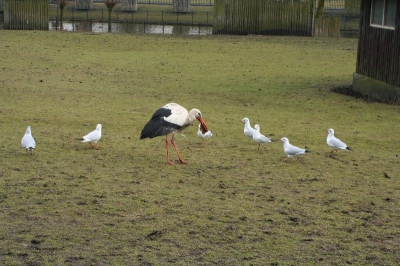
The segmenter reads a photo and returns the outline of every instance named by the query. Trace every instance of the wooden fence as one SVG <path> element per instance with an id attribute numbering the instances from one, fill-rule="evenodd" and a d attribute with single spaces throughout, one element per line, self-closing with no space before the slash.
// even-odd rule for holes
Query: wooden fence
<path id="1" fill-rule="evenodd" d="M 340 17 L 336 16 L 334 17 L 327 17 L 315 18 L 314 23 L 314 32 L 313 36 L 316 37 L 335 37 L 339 38 L 340 36 Z"/>
<path id="2" fill-rule="evenodd" d="M 285 35 L 312 36 L 313 5 L 312 2 L 275 1 L 256 0 L 214 0 L 214 11 L 213 34 L 250 34 L 273 35 Z"/>
<path id="3" fill-rule="evenodd" d="M 164 5 L 173 5 L 173 0 L 137 0 L 137 4 L 145 4 Z M 193 6 L 210 6 L 214 5 L 214 0 L 190 0 L 190 5 Z M 102 3 L 105 1 L 103 0 L 93 0 L 94 3 Z M 55 0 L 50 0 L 53 1 L 57 1 Z"/>
<path id="4" fill-rule="evenodd" d="M 49 0 L 4 0 L 4 29 L 15 30 L 48 30 L 49 16 L 48 17 Z"/>

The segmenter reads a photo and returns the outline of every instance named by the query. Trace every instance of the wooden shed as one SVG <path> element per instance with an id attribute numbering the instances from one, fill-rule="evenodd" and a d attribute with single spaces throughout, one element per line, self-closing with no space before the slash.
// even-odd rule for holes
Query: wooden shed
<path id="1" fill-rule="evenodd" d="M 366 95 L 384 100 L 398 102 L 400 101 L 400 3 L 396 0 L 362 0 L 360 10 L 360 27 L 356 71 L 353 77 L 353 89 Z"/>

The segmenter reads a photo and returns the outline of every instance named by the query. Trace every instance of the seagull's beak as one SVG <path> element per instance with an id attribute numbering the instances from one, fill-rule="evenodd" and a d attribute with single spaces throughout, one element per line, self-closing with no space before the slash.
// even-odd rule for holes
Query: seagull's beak
<path id="1" fill-rule="evenodd" d="M 202 117 L 198 117 L 200 118 L 197 118 L 201 125 L 200 128 L 203 134 L 206 134 L 204 133 L 208 132 L 208 128 L 204 121 Z"/>

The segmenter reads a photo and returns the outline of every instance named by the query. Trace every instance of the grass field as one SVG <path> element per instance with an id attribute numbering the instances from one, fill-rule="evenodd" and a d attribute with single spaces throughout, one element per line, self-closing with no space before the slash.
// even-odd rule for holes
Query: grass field
<path id="1" fill-rule="evenodd" d="M 397 265 L 400 261 L 400 138 L 400 106 L 368 102 L 331 92 L 329 88 L 350 84 L 355 70 L 357 39 L 243 36 L 239 37 L 225 36 L 187 37 L 181 36 L 88 34 L 57 32 L 0 31 L 0 260 L 3 265 L 301 265 Z M 164 138 L 139 140 L 141 130 L 155 110 L 168 102 L 177 102 L 189 109 L 196 107 L 200 109 L 209 128 L 214 134 L 205 148 L 196 136 L 197 124 L 185 130 L 176 140 L 187 165 L 166 165 Z M 258 152 L 256 143 L 245 138 L 241 120 L 245 117 L 261 125 L 261 132 L 274 138 L 288 137 L 292 144 L 310 149 L 311 154 L 284 163 L 283 144 L 279 142 L 266 145 Z M 326 143 L 327 130 L 334 127 L 337 136 L 353 148 L 353 152 L 340 151 L 334 156 Z M 95 128 L 97 123 L 104 125 L 98 151 L 76 140 Z M 19 146 L 27 125 L 31 126 L 38 146 L 31 157 Z"/>

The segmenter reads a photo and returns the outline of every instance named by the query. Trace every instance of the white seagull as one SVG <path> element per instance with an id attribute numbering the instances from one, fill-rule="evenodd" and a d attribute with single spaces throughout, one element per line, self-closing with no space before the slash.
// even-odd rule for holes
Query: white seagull
<path id="1" fill-rule="evenodd" d="M 352 152 L 352 149 L 339 139 L 334 136 L 334 129 L 331 128 L 328 130 L 327 143 L 333 150 L 330 152 L 332 153 L 335 151 L 336 154 L 338 149 L 345 150 L 351 150 Z"/>
<path id="2" fill-rule="evenodd" d="M 253 140 L 259 144 L 258 147 L 258 151 L 260 147 L 260 146 L 266 143 L 269 143 L 275 141 L 272 139 L 267 137 L 260 133 L 260 127 L 257 123 L 254 128 L 255 128 L 254 132 L 253 133 Z"/>
<path id="3" fill-rule="evenodd" d="M 307 154 L 309 151 L 307 149 L 303 149 L 292 145 L 290 144 L 288 138 L 284 137 L 280 139 L 283 143 L 284 151 L 287 155 L 287 157 L 299 156 L 300 155 Z M 286 161 L 287 158 L 286 157 L 284 161 Z"/>
<path id="4" fill-rule="evenodd" d="M 97 143 L 101 138 L 102 132 L 101 134 L 102 129 L 102 125 L 101 124 L 97 124 L 96 129 L 93 131 L 89 133 L 81 138 L 77 139 L 80 140 L 83 142 L 90 142 L 91 146 L 96 149 L 98 150 L 99 148 Z"/>
<path id="5" fill-rule="evenodd" d="M 158 136 L 165 136 L 166 149 L 167 153 L 167 164 L 173 164 L 169 157 L 168 138 L 168 134 L 172 134 L 170 142 L 174 148 L 178 156 L 179 162 L 183 164 L 187 164 L 186 163 L 181 156 L 176 146 L 175 141 L 175 137 L 177 133 L 182 131 L 187 127 L 193 124 L 196 119 L 200 122 L 201 126 L 201 131 L 204 133 L 208 132 L 208 128 L 203 119 L 201 113 L 198 109 L 193 109 L 188 112 L 185 108 L 175 103 L 169 103 L 155 111 L 151 118 L 141 131 L 140 139 L 150 138 L 151 139 Z"/>
<path id="6" fill-rule="evenodd" d="M 31 133 L 31 128 L 32 127 L 28 126 L 26 132 L 21 141 L 21 146 L 27 150 L 25 151 L 30 151 L 31 155 L 32 154 L 34 149 L 35 149 L 36 145 L 36 143 Z"/>
<path id="7" fill-rule="evenodd" d="M 203 138 L 201 139 L 205 139 L 205 144 L 203 145 L 207 145 L 207 143 L 208 139 L 212 137 L 213 135 L 211 131 L 207 131 L 207 132 L 203 134 L 203 132 L 201 130 L 201 124 L 199 124 L 197 133 L 198 137 Z"/>
<path id="8" fill-rule="evenodd" d="M 242 121 L 244 124 L 244 133 L 248 138 L 253 139 L 253 134 L 255 130 L 255 129 L 251 127 L 250 122 L 250 120 L 246 117 L 242 119 Z"/>

